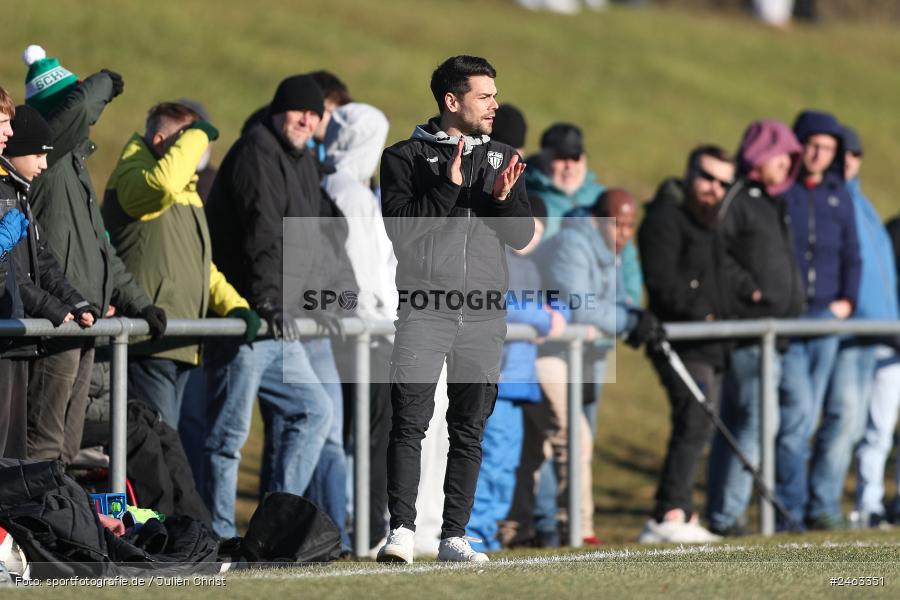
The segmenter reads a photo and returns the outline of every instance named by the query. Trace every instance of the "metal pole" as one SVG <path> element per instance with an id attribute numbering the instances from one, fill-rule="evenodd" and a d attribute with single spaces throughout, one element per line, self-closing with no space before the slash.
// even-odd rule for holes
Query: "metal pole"
<path id="1" fill-rule="evenodd" d="M 111 447 L 110 453 L 109 488 L 112 493 L 126 493 L 126 467 L 127 443 L 126 439 L 127 423 L 127 354 L 129 334 L 128 329 L 128 322 L 124 319 L 117 319 L 122 331 L 111 339 L 112 356 L 111 360 L 110 393 L 110 425 Z"/>
<path id="2" fill-rule="evenodd" d="M 778 400 L 775 362 L 776 358 L 776 338 L 774 330 L 770 329 L 761 337 L 761 381 L 762 389 L 760 427 L 760 471 L 762 479 L 769 490 L 775 490 L 775 448 L 778 424 Z M 775 534 L 775 507 L 763 497 L 760 497 L 760 529 L 762 534 L 767 536 Z"/>
<path id="3" fill-rule="evenodd" d="M 568 406 L 568 509 L 569 547 L 580 547 L 583 541 L 581 533 L 582 529 L 580 507 L 581 483 L 580 462 L 581 447 L 580 432 L 580 424 L 583 417 L 582 396 L 582 368 L 583 358 L 582 351 L 583 341 L 579 338 L 569 341 L 568 362 L 569 368 L 568 379 L 569 383 Z"/>
<path id="4" fill-rule="evenodd" d="M 370 500 L 370 484 L 369 480 L 370 458 L 370 334 L 366 330 L 356 337 L 355 345 L 356 353 L 355 403 L 353 408 L 354 430 L 354 552 L 358 558 L 368 555 L 370 544 L 369 534 L 370 522 L 369 506 Z"/>

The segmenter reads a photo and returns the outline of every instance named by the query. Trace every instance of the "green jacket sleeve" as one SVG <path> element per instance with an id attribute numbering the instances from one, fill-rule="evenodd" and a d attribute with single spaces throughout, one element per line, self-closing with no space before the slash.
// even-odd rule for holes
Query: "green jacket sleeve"
<path id="1" fill-rule="evenodd" d="M 111 99 L 113 89 L 111 77 L 104 73 L 95 73 L 70 90 L 60 106 L 47 116 L 47 121 L 53 134 L 54 148 L 48 155 L 48 166 L 52 166 L 57 160 L 70 152 L 80 143 L 89 137 L 90 129 L 98 120 L 104 109 Z"/>

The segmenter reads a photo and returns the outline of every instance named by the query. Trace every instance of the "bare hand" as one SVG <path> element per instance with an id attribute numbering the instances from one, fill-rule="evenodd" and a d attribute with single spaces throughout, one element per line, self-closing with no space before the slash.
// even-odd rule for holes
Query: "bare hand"
<path id="1" fill-rule="evenodd" d="M 115 306 L 111 305 L 110 304 L 106 313 L 106 318 L 110 318 L 115 316 L 116 312 L 116 310 Z"/>
<path id="2" fill-rule="evenodd" d="M 124 523 L 120 520 L 103 514 L 98 514 L 99 521 L 103 527 L 111 532 L 118 537 L 124 535 L 125 531 Z"/>
<path id="3" fill-rule="evenodd" d="M 69 322 L 74 320 L 74 316 L 73 313 L 70 312 L 66 314 L 66 316 L 64 318 L 63 323 Z"/>
<path id="4" fill-rule="evenodd" d="M 829 306 L 830 310 L 837 318 L 842 320 L 847 318 L 853 313 L 853 306 L 847 299 L 840 299 L 832 302 Z"/>
<path id="5" fill-rule="evenodd" d="M 520 163 L 518 154 L 514 154 L 511 159 L 509 164 L 499 177 L 495 178 L 493 190 L 493 195 L 496 200 L 503 201 L 507 198 L 513 187 L 524 171 L 527 165 L 524 163 Z"/>
<path id="6" fill-rule="evenodd" d="M 751 300 L 755 303 L 759 303 L 762 299 L 762 295 L 761 290 L 755 290 L 752 294 L 751 296 Z"/>
<path id="7" fill-rule="evenodd" d="M 459 186 L 463 185 L 463 178 L 461 166 L 462 162 L 462 154 L 464 146 L 464 137 L 460 135 L 455 156 L 447 163 L 447 176 L 454 184 Z"/>
<path id="8" fill-rule="evenodd" d="M 587 325 L 587 334 L 583 341 L 590 342 L 594 341 L 599 338 L 599 333 L 595 326 L 591 325 Z"/>
<path id="9" fill-rule="evenodd" d="M 566 321 L 561 312 L 554 310 L 545 304 L 544 309 L 551 314 L 551 326 L 547 337 L 556 337 L 562 334 L 566 327 Z"/>
<path id="10" fill-rule="evenodd" d="M 92 313 L 86 311 L 86 312 L 82 313 L 81 317 L 79 322 L 82 327 L 90 327 L 95 323 L 94 317 Z"/>

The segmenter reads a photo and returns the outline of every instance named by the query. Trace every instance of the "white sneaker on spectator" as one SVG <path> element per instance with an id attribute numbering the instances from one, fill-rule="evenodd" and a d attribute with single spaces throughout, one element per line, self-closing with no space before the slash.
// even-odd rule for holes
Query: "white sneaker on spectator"
<path id="1" fill-rule="evenodd" d="M 414 537 L 415 533 L 411 530 L 401 526 L 395 529 L 391 529 L 387 537 L 386 543 L 378 552 L 376 560 L 379 562 L 403 562 L 408 564 L 413 562 Z"/>
<path id="2" fill-rule="evenodd" d="M 437 559 L 441 561 L 468 562 L 489 562 L 489 558 L 485 553 L 477 552 L 471 548 L 468 538 L 460 536 L 441 539 Z"/>
<path id="3" fill-rule="evenodd" d="M 706 543 L 720 541 L 721 537 L 710 532 L 700 525 L 696 514 L 692 515 L 690 519 L 686 520 L 684 511 L 680 509 L 672 509 L 665 514 L 662 522 L 657 522 L 653 519 L 648 521 L 638 540 L 641 543 Z"/>

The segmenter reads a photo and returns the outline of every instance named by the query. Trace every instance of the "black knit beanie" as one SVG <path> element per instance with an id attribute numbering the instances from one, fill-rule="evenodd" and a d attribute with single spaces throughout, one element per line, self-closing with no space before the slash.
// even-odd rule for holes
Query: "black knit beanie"
<path id="1" fill-rule="evenodd" d="M 15 110 L 15 117 L 10 124 L 13 130 L 13 135 L 7 142 L 4 155 L 8 157 L 15 157 L 49 153 L 53 148 L 53 138 L 50 128 L 38 110 L 28 105 L 18 105 Z"/>
<path id="2" fill-rule="evenodd" d="M 279 84 L 270 106 L 270 111 L 272 115 L 292 110 L 303 111 L 308 110 L 316 113 L 321 117 L 324 111 L 324 98 L 320 88 L 313 78 L 307 75 L 296 75 L 285 79 Z"/>
<path id="3" fill-rule="evenodd" d="M 510 146 L 517 149 L 525 147 L 527 126 L 523 114 L 514 106 L 510 104 L 502 104 L 495 112 L 495 116 L 491 135 L 492 139 Z"/>

